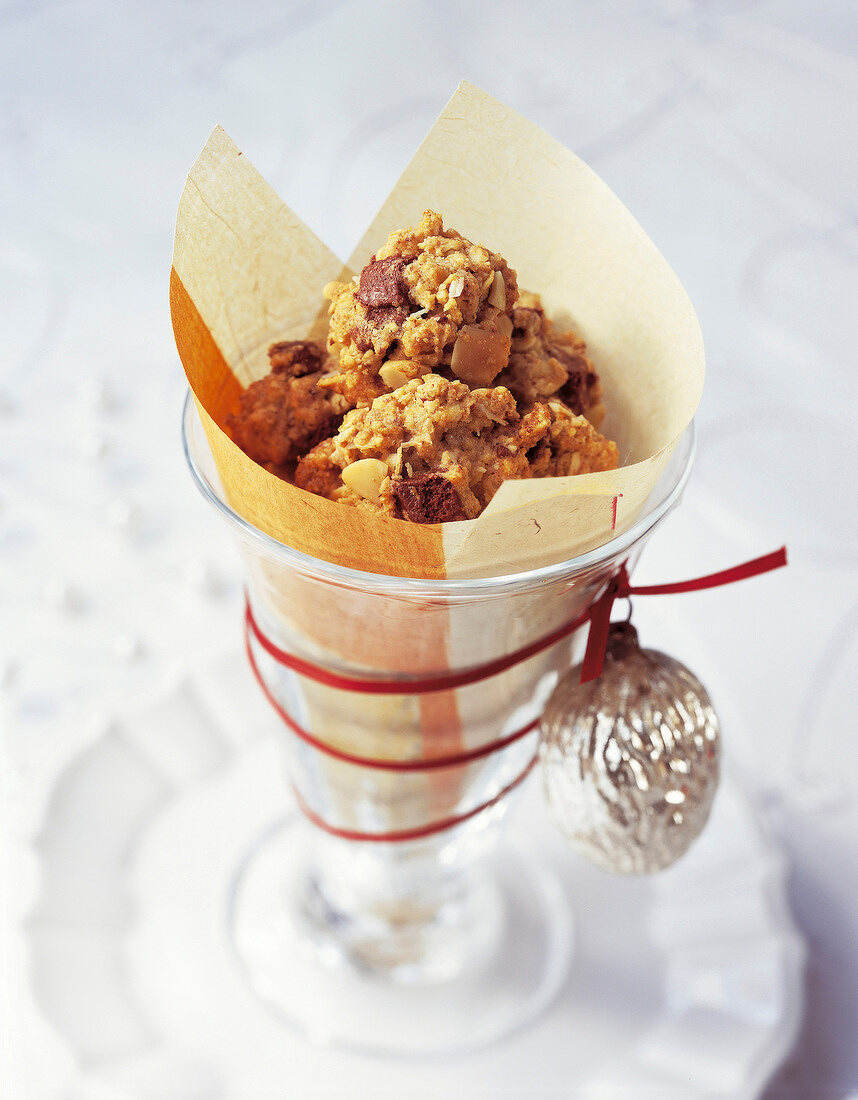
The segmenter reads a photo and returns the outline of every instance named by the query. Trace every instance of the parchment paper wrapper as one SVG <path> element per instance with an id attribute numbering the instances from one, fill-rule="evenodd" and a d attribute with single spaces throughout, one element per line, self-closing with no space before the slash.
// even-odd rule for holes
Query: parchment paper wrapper
<path id="1" fill-rule="evenodd" d="M 694 311 L 676 276 L 616 197 L 578 158 L 530 122 L 472 86 L 463 83 L 442 113 L 345 267 L 283 203 L 221 129 L 215 130 L 191 171 L 179 206 L 171 283 L 171 308 L 178 349 L 201 414 L 231 506 L 262 530 L 305 554 L 366 571 L 421 578 L 490 576 L 522 571 L 573 557 L 611 539 L 615 496 L 617 532 L 632 525 L 657 479 L 672 445 L 692 418 L 700 398 L 704 369 L 702 341 Z M 585 340 L 603 383 L 608 414 L 601 431 L 619 443 L 621 468 L 615 472 L 506 482 L 478 520 L 419 526 L 349 508 L 296 488 L 257 466 L 230 441 L 222 427 L 244 387 L 269 371 L 268 346 L 276 340 L 324 336 L 327 326 L 322 286 L 360 269 L 391 231 L 416 223 L 425 207 L 439 211 L 448 225 L 504 256 L 517 273 L 520 286 L 541 294 L 548 315 L 560 325 L 568 321 Z"/>
<path id="2" fill-rule="evenodd" d="M 371 573 L 426 579 L 493 577 L 560 562 L 601 545 L 633 524 L 700 400 L 704 369 L 701 333 L 690 302 L 673 272 L 621 203 L 584 163 L 533 124 L 475 87 L 460 85 L 345 266 L 285 205 L 221 129 L 214 131 L 190 173 L 179 205 L 171 282 L 171 307 L 176 343 L 231 508 L 276 540 L 316 558 Z M 231 441 L 223 427 L 243 388 L 269 371 L 268 346 L 277 339 L 325 338 L 328 315 L 321 287 L 360 270 L 391 231 L 415 224 L 426 207 L 439 211 L 447 225 L 502 255 L 517 272 L 519 286 L 540 294 L 549 317 L 582 335 L 602 380 L 608 414 L 601 431 L 619 443 L 621 469 L 574 477 L 505 482 L 479 519 L 457 523 L 422 525 L 366 513 L 303 491 L 260 468 Z M 326 664 L 425 673 L 488 660 L 544 635 L 592 598 L 586 585 L 573 591 L 534 593 L 524 601 L 452 608 L 396 605 L 343 588 L 327 607 L 316 586 L 271 561 L 256 563 L 257 588 L 264 593 L 272 635 Z M 490 681 L 498 712 L 489 721 L 479 687 L 395 701 L 338 694 L 318 685 L 305 684 L 305 702 L 316 733 L 351 751 L 400 757 L 444 753 L 498 736 L 508 707 L 522 703 L 541 670 L 559 663 L 554 653 Z M 389 826 L 407 826 L 416 813 L 447 811 L 461 804 L 462 769 L 434 776 L 377 776 L 376 793 L 389 792 Z M 400 812 L 396 793 L 413 787 L 423 808 Z M 329 774 L 341 776 L 347 804 L 351 766 L 329 762 Z"/>

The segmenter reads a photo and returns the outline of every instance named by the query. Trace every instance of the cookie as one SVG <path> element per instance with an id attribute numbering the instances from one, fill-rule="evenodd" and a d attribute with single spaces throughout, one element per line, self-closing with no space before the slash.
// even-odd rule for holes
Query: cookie
<path id="1" fill-rule="evenodd" d="M 393 234 L 353 281 L 327 284 L 324 293 L 331 303 L 327 353 L 317 345 L 299 340 L 271 346 L 272 374 L 249 387 L 228 426 L 235 441 L 255 460 L 304 489 L 350 506 L 419 523 L 450 522 L 478 517 L 506 479 L 564 476 L 613 469 L 618 463 L 617 446 L 598 432 L 605 414 L 601 384 L 584 342 L 574 332 L 558 330 L 546 315 L 538 295 L 518 291 L 516 275 L 501 256 L 445 227 L 439 214 L 427 210 L 417 226 Z"/>
<path id="2" fill-rule="evenodd" d="M 233 440 L 255 461 L 278 474 L 322 440 L 335 433 L 348 406 L 343 397 L 335 391 L 319 387 L 319 382 L 330 370 L 331 364 L 323 349 L 316 344 L 305 341 L 290 341 L 273 344 L 268 352 L 271 365 L 269 374 L 251 384 L 241 395 L 238 412 L 227 418 L 226 426 Z"/>
<path id="3" fill-rule="evenodd" d="M 444 226 L 439 215 L 427 210 L 416 227 L 393 234 L 352 282 L 327 284 L 324 291 L 331 304 L 328 349 L 339 362 L 339 372 L 324 382 L 354 405 L 366 405 L 379 395 L 412 378 L 449 368 L 450 373 L 472 386 L 488 386 L 508 362 L 512 330 L 511 311 L 518 294 L 515 274 L 501 257 Z"/>
<path id="4" fill-rule="evenodd" d="M 521 413 L 511 392 L 503 386 L 472 389 L 463 382 L 432 374 L 411 380 L 366 406 L 347 412 L 337 434 L 309 452 L 298 463 L 295 482 L 342 502 L 418 522 L 440 522 L 477 517 L 506 479 L 585 472 L 616 467 L 616 445 L 600 436 L 584 416 L 576 417 L 561 401 L 537 402 Z"/>
<path id="5" fill-rule="evenodd" d="M 558 332 L 545 314 L 539 296 L 532 294 L 523 294 L 512 312 L 513 329 L 508 363 L 496 381 L 511 390 L 518 402 L 527 405 L 556 396 L 576 415 L 585 415 L 596 428 L 600 427 L 605 415 L 601 384 L 592 362 L 586 353 L 586 344 L 572 331 Z"/>

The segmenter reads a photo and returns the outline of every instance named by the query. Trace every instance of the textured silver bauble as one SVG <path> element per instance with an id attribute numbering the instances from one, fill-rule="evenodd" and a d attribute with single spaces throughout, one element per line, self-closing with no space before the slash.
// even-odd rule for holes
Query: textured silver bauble
<path id="1" fill-rule="evenodd" d="M 689 670 L 668 655 L 639 648 L 635 627 L 623 622 L 611 625 L 603 673 L 598 679 L 580 685 L 580 666 L 571 670 L 559 682 L 545 708 L 540 736 L 540 758 L 549 810 L 575 850 L 600 867 L 619 873 L 648 873 L 664 869 L 685 853 L 708 819 L 718 780 L 720 756 L 719 722 L 705 689 Z"/>

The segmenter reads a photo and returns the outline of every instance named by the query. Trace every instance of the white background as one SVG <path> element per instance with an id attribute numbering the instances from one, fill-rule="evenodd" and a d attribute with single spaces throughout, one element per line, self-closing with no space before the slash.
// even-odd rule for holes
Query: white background
<path id="1" fill-rule="evenodd" d="M 8 828 L 14 871 L 13 920 L 27 911 L 37 872 L 27 854 L 55 776 L 114 716 L 141 705 L 239 622 L 238 566 L 226 537 L 188 483 L 177 429 L 185 382 L 170 331 L 167 292 L 174 215 L 185 174 L 214 125 L 220 122 L 295 211 L 335 250 L 346 256 L 460 78 L 467 78 L 531 117 L 586 160 L 619 195 L 677 271 L 698 311 L 707 347 L 707 382 L 699 414 L 698 462 L 684 503 L 646 553 L 637 578 L 644 583 L 701 574 L 788 544 L 790 569 L 735 588 L 683 597 L 660 617 L 667 635 L 643 639 L 680 657 L 708 684 L 725 720 L 726 747 L 790 859 L 792 911 L 809 945 L 806 1021 L 796 1050 L 768 1096 L 842 1097 L 858 1086 L 856 1030 L 858 811 L 855 750 L 858 666 L 858 523 L 855 518 L 858 260 L 858 67 L 858 10 L 850 0 L 652 0 L 584 3 L 287 2 L 0 0 L 0 668 Z M 31 1068 L 41 1056 L 32 1035 L 17 1052 Z M 12 997 L 28 975 L 14 958 Z"/>

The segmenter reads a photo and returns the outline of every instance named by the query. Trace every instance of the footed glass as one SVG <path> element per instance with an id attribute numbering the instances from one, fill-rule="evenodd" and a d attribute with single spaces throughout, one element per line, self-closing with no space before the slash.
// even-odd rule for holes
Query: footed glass
<path id="1" fill-rule="evenodd" d="M 282 714 L 286 772 L 295 799 L 284 798 L 284 818 L 270 826 L 237 870 L 230 900 L 231 936 L 237 959 L 256 995 L 276 1014 L 315 1040 L 391 1055 L 443 1054 L 489 1044 L 537 1016 L 563 984 L 571 956 L 572 935 L 570 902 L 538 853 L 501 837 L 511 791 L 525 778 L 537 751 L 535 721 L 554 684 L 581 647 L 581 630 L 488 679 L 416 695 L 408 685 L 499 660 L 550 635 L 588 608 L 624 561 L 630 572 L 648 535 L 679 499 L 693 462 L 693 427 L 682 436 L 640 518 L 631 529 L 591 553 L 528 573 L 474 580 L 415 580 L 369 574 L 317 560 L 283 545 L 248 523 L 226 501 L 193 401 L 189 395 L 183 418 L 184 445 L 191 471 L 200 490 L 228 522 L 241 548 L 250 613 L 248 651 L 262 688 Z M 278 650 L 344 677 L 401 682 L 401 692 L 380 695 L 343 689 L 297 673 L 271 653 Z M 530 731 L 493 751 L 480 751 L 528 727 Z M 294 728 L 308 733 L 329 751 L 310 743 Z"/>

